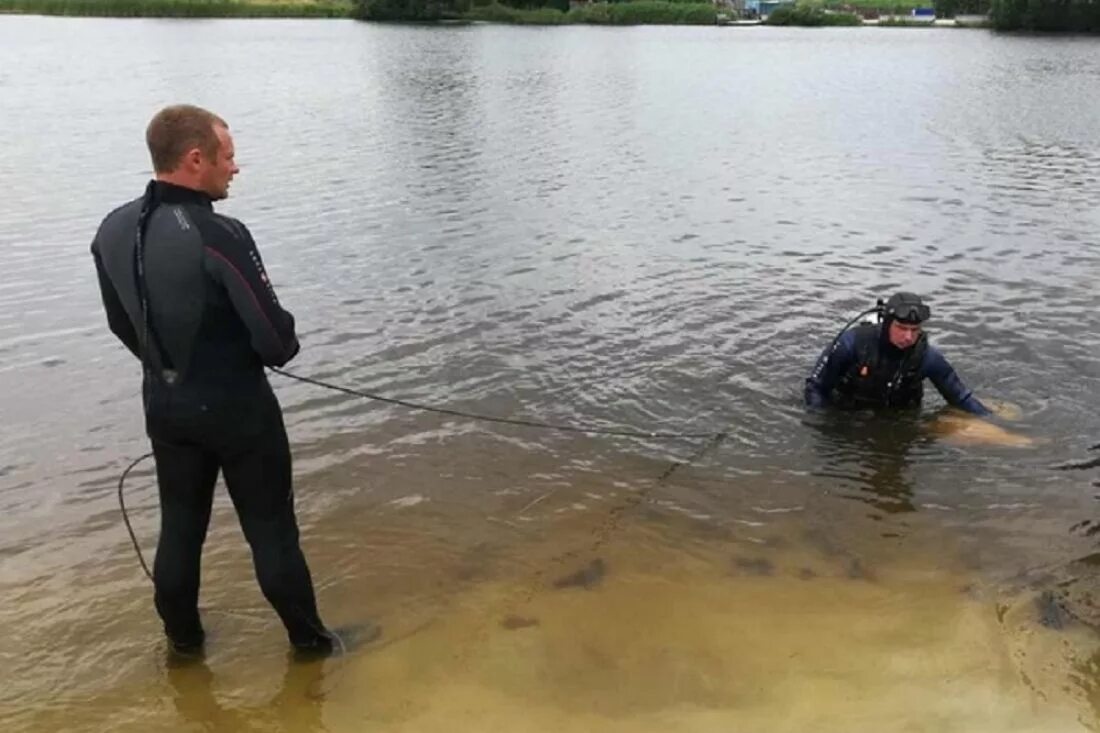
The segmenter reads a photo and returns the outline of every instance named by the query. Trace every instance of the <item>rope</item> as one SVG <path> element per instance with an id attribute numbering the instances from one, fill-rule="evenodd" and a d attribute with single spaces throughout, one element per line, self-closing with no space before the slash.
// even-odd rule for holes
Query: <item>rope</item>
<path id="1" fill-rule="evenodd" d="M 297 375 L 275 368 L 270 368 L 273 372 L 288 378 L 342 393 L 404 407 L 410 409 L 481 421 L 563 432 L 649 439 L 682 439 L 711 438 L 715 436 L 715 432 L 688 433 L 651 432 L 623 429 L 612 429 L 556 424 L 522 419 L 483 415 L 445 408 L 433 407 L 342 386 L 316 379 Z"/>

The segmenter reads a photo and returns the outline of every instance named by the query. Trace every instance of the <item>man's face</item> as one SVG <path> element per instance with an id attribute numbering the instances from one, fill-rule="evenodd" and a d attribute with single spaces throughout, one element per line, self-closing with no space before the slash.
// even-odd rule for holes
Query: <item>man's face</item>
<path id="1" fill-rule="evenodd" d="M 226 128 L 221 126 L 215 126 L 215 132 L 219 141 L 219 146 L 216 153 L 212 158 L 200 153 L 200 169 L 199 173 L 200 189 L 214 200 L 224 199 L 228 196 L 229 186 L 232 179 L 239 170 L 235 162 L 235 150 L 232 136 Z"/>
<path id="2" fill-rule="evenodd" d="M 891 344 L 895 347 L 902 350 L 912 347 L 917 341 L 921 334 L 921 326 L 917 324 L 912 324 L 896 321 L 891 321 L 889 326 L 888 337 Z"/>

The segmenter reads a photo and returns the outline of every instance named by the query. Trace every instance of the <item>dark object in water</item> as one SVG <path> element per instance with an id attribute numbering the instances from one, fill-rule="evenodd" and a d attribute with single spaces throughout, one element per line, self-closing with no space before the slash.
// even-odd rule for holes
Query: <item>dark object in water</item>
<path id="1" fill-rule="evenodd" d="M 759 577 L 770 576 L 774 574 L 774 567 L 771 561 L 765 558 L 735 558 L 734 562 L 736 567 L 746 574 Z"/>
<path id="2" fill-rule="evenodd" d="M 859 558 L 852 558 L 849 563 L 847 569 L 847 577 L 854 580 L 865 580 L 873 582 L 875 579 L 874 573 L 865 567 Z"/>
<path id="3" fill-rule="evenodd" d="M 1092 553 L 1082 557 L 1077 558 L 1072 562 L 1080 563 L 1092 566 L 1100 566 L 1100 553 Z M 1089 535 L 1094 534 L 1100 526 L 1099 525 L 1088 532 Z"/>
<path id="4" fill-rule="evenodd" d="M 572 574 L 560 578 L 553 583 L 553 587 L 560 589 L 574 587 L 579 587 L 588 590 L 598 585 L 603 579 L 606 573 L 606 567 L 604 561 L 600 558 L 596 558 L 584 568 Z"/>
<path id="5" fill-rule="evenodd" d="M 1072 617 L 1062 606 L 1051 591 L 1045 591 L 1036 598 L 1036 606 L 1041 626 L 1055 630 L 1062 630 L 1071 622 Z"/>
<path id="6" fill-rule="evenodd" d="M 508 630 L 515 630 L 537 626 L 540 624 L 539 620 L 534 618 L 523 617 L 512 614 L 507 616 L 500 622 L 502 627 Z"/>
<path id="7" fill-rule="evenodd" d="M 1072 526 L 1069 531 L 1074 534 L 1079 531 L 1083 531 L 1084 536 L 1093 536 L 1100 532 L 1100 522 L 1095 522 L 1087 519 Z"/>
<path id="8" fill-rule="evenodd" d="M 1051 467 L 1055 470 L 1084 470 L 1100 466 L 1100 456 L 1078 461 L 1071 461 L 1055 465 Z M 1094 445 L 1093 449 L 1097 448 Z"/>

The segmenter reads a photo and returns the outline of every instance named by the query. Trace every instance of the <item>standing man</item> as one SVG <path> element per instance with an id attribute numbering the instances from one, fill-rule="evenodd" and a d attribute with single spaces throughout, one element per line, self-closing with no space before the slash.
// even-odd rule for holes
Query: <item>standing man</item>
<path id="1" fill-rule="evenodd" d="M 972 394 L 940 351 L 928 343 L 922 324 L 931 317 L 931 309 L 915 293 L 899 292 L 889 298 L 882 308 L 882 322 L 862 324 L 840 334 L 820 356 L 805 384 L 804 400 L 808 407 L 819 408 L 834 404 L 843 407 L 888 407 L 909 408 L 918 407 L 923 399 L 923 379 L 929 379 L 948 403 L 978 416 L 988 416 L 992 412 Z"/>
<path id="2" fill-rule="evenodd" d="M 293 501 L 290 451 L 279 404 L 265 376 L 264 366 L 284 366 L 299 350 L 292 315 L 280 306 L 249 231 L 240 221 L 213 212 L 212 202 L 226 198 L 231 180 L 239 172 L 227 123 L 209 110 L 178 104 L 160 110 L 147 126 L 146 137 L 155 175 L 142 196 L 111 212 L 100 226 L 91 247 L 110 329 L 143 364 L 143 404 L 156 463 L 162 526 L 154 566 L 155 603 L 171 647 L 183 655 L 201 652 L 205 636 L 198 609 L 201 551 L 208 527 L 216 478 L 221 470 L 251 552 L 260 588 L 285 625 L 292 646 L 307 653 L 328 654 L 339 641 L 319 619 L 310 572 L 300 547 Z"/>

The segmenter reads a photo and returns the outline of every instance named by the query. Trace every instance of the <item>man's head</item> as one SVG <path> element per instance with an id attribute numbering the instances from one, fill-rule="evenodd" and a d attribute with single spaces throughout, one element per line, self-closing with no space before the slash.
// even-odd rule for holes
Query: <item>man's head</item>
<path id="1" fill-rule="evenodd" d="M 146 131 L 146 139 L 157 179 L 203 192 L 215 200 L 226 199 L 230 182 L 239 169 L 234 160 L 235 150 L 227 123 L 220 117 L 204 109 L 190 105 L 173 105 L 160 110 L 151 120 Z"/>
<path id="2" fill-rule="evenodd" d="M 929 318 L 931 314 L 930 308 L 916 294 L 905 292 L 899 292 L 892 296 L 884 306 L 884 314 L 889 342 L 895 347 L 903 350 L 912 347 L 920 338 L 922 331 L 921 324 Z"/>

